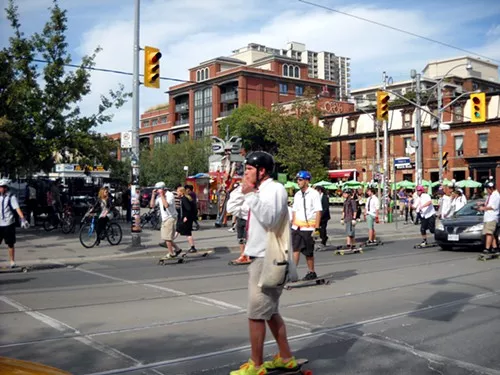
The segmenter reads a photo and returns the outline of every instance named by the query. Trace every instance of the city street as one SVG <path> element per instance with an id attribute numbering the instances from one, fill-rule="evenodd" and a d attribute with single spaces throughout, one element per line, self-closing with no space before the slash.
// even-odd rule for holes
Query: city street
<path id="1" fill-rule="evenodd" d="M 235 258 L 236 254 L 221 250 L 209 258 L 192 260 L 184 264 L 156 265 L 157 257 L 146 255 L 142 257 L 113 259 L 75 264 L 69 267 L 0 275 L 0 355 L 41 362 L 67 370 L 74 374 L 227 374 L 248 359 L 249 353 L 246 317 L 246 266 L 229 266 L 228 261 Z M 500 374 L 500 330 L 499 261 L 478 262 L 474 251 L 445 252 L 437 248 L 413 249 L 416 239 L 397 240 L 387 238 L 385 246 L 366 249 L 363 254 L 338 256 L 331 251 L 316 252 L 317 273 L 328 277 L 332 284 L 284 290 L 281 302 L 281 311 L 286 320 L 290 341 L 296 356 L 310 359 L 309 367 L 316 374 Z M 276 351 L 269 332 L 266 356 Z M 305 275 L 303 260 L 298 275 Z"/>

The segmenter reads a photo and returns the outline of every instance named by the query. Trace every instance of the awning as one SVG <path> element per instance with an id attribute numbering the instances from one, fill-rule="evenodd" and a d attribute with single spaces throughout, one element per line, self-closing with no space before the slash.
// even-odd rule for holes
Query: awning
<path id="1" fill-rule="evenodd" d="M 357 171 L 354 169 L 347 169 L 345 170 L 329 170 L 328 172 L 328 176 L 330 179 L 337 178 L 349 178 L 352 174 L 353 173 Z"/>

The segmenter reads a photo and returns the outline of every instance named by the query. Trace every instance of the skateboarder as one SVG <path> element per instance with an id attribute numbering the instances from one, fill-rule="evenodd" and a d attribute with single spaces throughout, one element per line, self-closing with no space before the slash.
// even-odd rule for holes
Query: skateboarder
<path id="1" fill-rule="evenodd" d="M 176 232 L 176 225 L 178 214 L 175 205 L 175 199 L 174 194 L 166 189 L 164 182 L 157 182 L 151 195 L 150 208 L 154 208 L 155 204 L 159 206 L 162 220 L 161 231 L 161 238 L 166 244 L 168 251 L 165 257 L 166 259 L 175 258 L 182 250 L 175 244 L 174 239 Z"/>
<path id="2" fill-rule="evenodd" d="M 316 189 L 320 194 L 320 197 L 322 206 L 322 210 L 319 229 L 319 233 L 322 246 L 326 246 L 328 238 L 327 233 L 327 228 L 328 222 L 331 218 L 329 206 L 329 198 L 327 192 L 323 186 L 317 186 Z"/>
<path id="3" fill-rule="evenodd" d="M 264 259 L 267 249 L 268 232 L 277 230 L 281 220 L 287 212 L 287 194 L 283 185 L 274 181 L 270 176 L 274 169 L 274 159 L 270 154 L 260 151 L 255 151 L 247 156 L 245 166 L 244 180 L 242 184 L 242 192 L 249 207 L 247 242 L 244 254 L 253 260 L 248 269 L 249 278 L 248 285 L 248 303 L 247 310 L 251 349 L 251 358 L 237 370 L 230 372 L 230 375 L 266 375 L 268 371 L 280 368 L 285 369 L 298 369 L 298 364 L 290 349 L 288 342 L 285 323 L 279 312 L 279 301 L 284 287 L 268 288 L 264 289 L 258 286 L 259 281 L 264 265 Z M 264 343 L 266 334 L 266 321 L 276 341 L 280 353 L 271 361 L 263 362 Z"/>
<path id="4" fill-rule="evenodd" d="M 425 193 L 425 188 L 421 185 L 416 186 L 416 192 L 418 196 L 417 205 L 416 211 L 419 215 L 421 219 L 421 226 L 420 230 L 422 238 L 422 243 L 418 246 L 423 247 L 427 246 L 427 230 L 429 230 L 433 235 L 435 231 L 435 224 L 436 212 L 429 194 Z"/>
<path id="5" fill-rule="evenodd" d="M 322 211 L 322 207 L 321 198 L 317 190 L 309 186 L 311 175 L 308 171 L 299 171 L 296 176 L 298 186 L 300 190 L 295 193 L 292 209 L 293 213 L 292 224 L 292 243 L 293 247 L 295 264 L 298 265 L 301 251 L 306 258 L 308 271 L 303 280 L 312 280 L 318 278 L 314 268 L 314 245 L 313 232 L 320 227 L 320 223 Z"/>
<path id="6" fill-rule="evenodd" d="M 15 218 L 15 212 L 18 214 L 21 221 L 21 228 L 26 229 L 30 226 L 19 206 L 16 196 L 8 193 L 8 188 L 9 180 L 5 179 L 0 179 L 0 186 L 0 245 L 4 240 L 8 248 L 9 253 L 10 267 L 12 268 L 16 267 L 15 260 L 16 227 Z"/>
<path id="7" fill-rule="evenodd" d="M 365 208 L 365 216 L 368 226 L 368 239 L 367 243 L 372 244 L 376 243 L 375 223 L 378 222 L 379 206 L 379 201 L 377 196 L 376 196 L 373 188 L 369 187 L 367 190 L 368 199 Z"/>
<path id="8" fill-rule="evenodd" d="M 230 193 L 229 198 L 227 202 L 227 212 L 234 216 L 236 219 L 236 228 L 238 241 L 240 249 L 240 256 L 232 263 L 247 263 L 250 261 L 248 256 L 244 255 L 245 246 L 247 237 L 246 232 L 247 220 L 249 212 L 249 207 L 245 201 L 245 197 L 242 192 L 242 186 L 237 183 L 234 188 Z"/>
<path id="9" fill-rule="evenodd" d="M 343 191 L 344 202 L 341 217 L 341 224 L 345 225 L 346 237 L 346 244 L 348 248 L 353 249 L 355 245 L 355 226 L 357 222 L 356 213 L 357 211 L 356 202 L 353 198 L 351 189 L 348 188 Z"/>
<path id="10" fill-rule="evenodd" d="M 498 219 L 500 202 L 500 195 L 495 186 L 495 182 L 492 180 L 488 180 L 484 183 L 484 187 L 488 193 L 485 203 L 478 207 L 478 210 L 484 212 L 483 221 L 484 222 L 483 229 L 483 233 L 485 236 L 485 248 L 483 251 L 484 254 L 495 254 L 498 252 L 497 243 L 495 236 Z"/>

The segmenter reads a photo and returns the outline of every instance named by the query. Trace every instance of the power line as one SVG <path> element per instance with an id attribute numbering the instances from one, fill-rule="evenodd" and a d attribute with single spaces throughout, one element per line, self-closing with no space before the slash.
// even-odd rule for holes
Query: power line
<path id="1" fill-rule="evenodd" d="M 409 35 L 444 46 L 463 52 L 480 57 L 493 61 L 500 62 L 499 60 L 471 51 L 443 42 L 418 34 L 389 25 L 358 16 L 345 12 L 332 8 L 319 4 L 305 0 L 297 0 L 300 2 L 319 8 L 333 12 L 337 13 L 373 24 Z"/>

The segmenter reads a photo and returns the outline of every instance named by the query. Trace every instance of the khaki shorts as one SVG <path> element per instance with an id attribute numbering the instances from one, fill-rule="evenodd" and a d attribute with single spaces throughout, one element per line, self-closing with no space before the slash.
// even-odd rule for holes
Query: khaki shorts
<path id="1" fill-rule="evenodd" d="M 249 278 L 248 283 L 248 299 L 247 314 L 249 319 L 258 320 L 270 320 L 274 314 L 279 313 L 279 300 L 283 290 L 283 287 L 271 288 L 260 288 L 258 285 L 264 262 L 264 258 L 256 258 L 248 267 Z"/>
<path id="2" fill-rule="evenodd" d="M 497 223 L 496 221 L 488 221 L 490 222 L 485 222 L 483 228 L 483 234 L 489 234 L 493 235 L 494 234 L 496 229 Z"/>
<path id="3" fill-rule="evenodd" d="M 176 219 L 174 218 L 170 218 L 162 222 L 161 229 L 161 239 L 165 241 L 173 241 L 174 237 L 175 237 L 176 227 Z"/>

